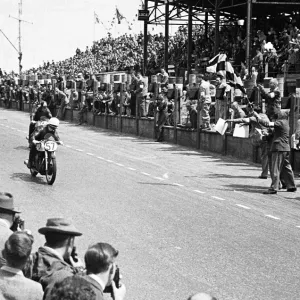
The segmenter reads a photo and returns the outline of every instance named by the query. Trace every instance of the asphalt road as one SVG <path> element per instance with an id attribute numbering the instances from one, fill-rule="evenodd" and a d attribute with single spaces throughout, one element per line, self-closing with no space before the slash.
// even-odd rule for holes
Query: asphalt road
<path id="1" fill-rule="evenodd" d="M 58 131 L 65 145 L 57 150 L 58 174 L 54 186 L 48 186 L 44 177 L 31 178 L 28 170 L 23 163 L 28 155 L 26 136 L 30 117 L 25 113 L 0 109 L 0 190 L 13 193 L 16 203 L 23 212 L 27 228 L 33 231 L 35 238 L 35 249 L 45 241 L 37 231 L 49 217 L 64 216 L 71 218 L 84 235 L 76 241 L 81 258 L 89 244 L 100 241 L 109 242 L 121 252 L 118 261 L 128 291 L 126 299 L 142 299 L 153 300 L 186 299 L 190 294 L 201 291 L 212 293 L 219 299 L 260 299 L 269 300 L 300 299 L 300 265 L 299 260 L 300 238 L 300 192 L 292 193 L 280 192 L 276 195 L 261 195 L 269 187 L 270 181 L 256 178 L 260 173 L 259 166 L 205 152 L 200 152 L 170 144 L 160 143 L 90 127 L 78 127 L 63 121 Z"/>

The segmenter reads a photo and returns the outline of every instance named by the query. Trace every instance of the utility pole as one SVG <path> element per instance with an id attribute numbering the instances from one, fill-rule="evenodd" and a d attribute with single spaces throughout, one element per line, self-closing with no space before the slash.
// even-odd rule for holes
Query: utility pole
<path id="1" fill-rule="evenodd" d="M 21 22 L 29 23 L 30 24 L 34 24 L 31 22 L 29 22 L 21 19 L 22 13 L 22 0 L 19 0 L 19 2 L 18 7 L 19 5 L 18 14 L 18 18 L 13 17 L 9 15 L 9 17 L 13 18 L 14 19 L 18 20 L 19 24 L 19 38 L 18 36 L 19 42 L 19 48 L 18 52 L 19 56 L 18 55 L 19 65 L 19 75 L 21 75 L 22 70 L 22 66 L 21 64 L 22 60 L 22 56 L 21 39 L 22 39 L 21 32 Z"/>

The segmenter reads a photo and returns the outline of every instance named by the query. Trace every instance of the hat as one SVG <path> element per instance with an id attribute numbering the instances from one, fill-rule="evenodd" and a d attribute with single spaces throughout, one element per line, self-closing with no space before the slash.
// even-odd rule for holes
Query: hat
<path id="1" fill-rule="evenodd" d="M 0 210 L 2 210 L 16 213 L 20 213 L 14 206 L 14 201 L 13 196 L 9 193 L 4 192 L 0 192 Z"/>
<path id="2" fill-rule="evenodd" d="M 64 218 L 51 218 L 49 219 L 48 219 L 45 227 L 43 227 L 38 230 L 39 233 L 44 235 L 48 233 L 49 232 L 53 232 L 67 234 L 75 236 L 80 236 L 82 235 L 71 222 L 71 221 Z"/>

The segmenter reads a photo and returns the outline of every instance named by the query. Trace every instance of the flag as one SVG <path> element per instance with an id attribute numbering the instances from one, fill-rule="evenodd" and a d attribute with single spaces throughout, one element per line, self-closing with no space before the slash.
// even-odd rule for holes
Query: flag
<path id="1" fill-rule="evenodd" d="M 94 12 L 94 20 L 95 24 L 100 23 L 100 20 L 97 14 Z"/>
<path id="2" fill-rule="evenodd" d="M 208 73 L 215 73 L 220 74 L 225 77 L 226 76 L 225 65 L 226 65 L 225 63 L 227 58 L 226 54 L 218 54 L 208 62 L 208 65 L 206 69 Z"/>
<path id="3" fill-rule="evenodd" d="M 206 67 L 206 71 L 210 73 L 216 73 L 221 75 L 225 78 L 227 83 L 231 86 L 240 89 L 244 94 L 245 90 L 240 81 L 237 77 L 233 68 L 231 64 L 227 59 L 227 55 L 225 54 L 219 54 L 214 57 L 208 62 L 208 66 Z"/>
<path id="4" fill-rule="evenodd" d="M 126 18 L 119 12 L 118 8 L 116 8 L 116 16 L 118 20 L 118 24 L 121 24 L 121 20 Z"/>

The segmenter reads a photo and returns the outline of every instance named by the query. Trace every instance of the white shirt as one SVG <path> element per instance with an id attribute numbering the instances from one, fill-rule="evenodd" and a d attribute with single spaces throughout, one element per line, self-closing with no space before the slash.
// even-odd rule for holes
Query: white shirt
<path id="1" fill-rule="evenodd" d="M 90 274 L 87 276 L 89 276 L 95 280 L 95 281 L 99 283 L 99 284 L 102 288 L 102 292 L 105 288 L 105 285 L 103 281 L 98 276 L 94 274 Z"/>
<path id="2" fill-rule="evenodd" d="M 23 272 L 19 269 L 7 266 L 2 266 L 1 269 L 2 270 L 18 275 L 23 276 L 24 278 L 24 276 Z"/>

